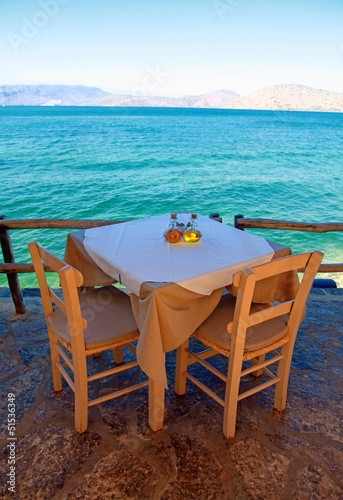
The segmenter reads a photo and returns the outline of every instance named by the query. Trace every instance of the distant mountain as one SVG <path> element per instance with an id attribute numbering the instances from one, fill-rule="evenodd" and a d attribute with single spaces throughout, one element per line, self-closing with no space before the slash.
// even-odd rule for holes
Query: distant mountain
<path id="1" fill-rule="evenodd" d="M 82 86 L 56 85 L 4 85 L 0 87 L 0 105 L 41 106 L 47 106 L 60 105 L 64 106 L 75 105 L 84 105 L 97 99 L 109 95 L 108 93 L 103 91 L 99 88 Z"/>
<path id="2" fill-rule="evenodd" d="M 196 96 L 188 95 L 177 98 L 169 97 L 159 97 L 141 96 L 137 97 L 128 95 L 123 95 L 115 94 L 106 96 L 89 104 L 93 106 L 112 106 L 143 107 L 174 107 L 197 108 L 217 108 L 221 107 L 225 104 L 233 102 L 241 96 L 232 91 L 228 90 L 219 90 Z"/>
<path id="3" fill-rule="evenodd" d="M 241 97 L 233 102 L 226 103 L 223 107 L 230 109 L 274 110 L 304 111 L 339 112 L 343 112 L 343 94 L 294 84 L 287 84 L 269 87 L 253 93 L 245 97 Z"/>
<path id="4" fill-rule="evenodd" d="M 60 85 L 6 85 L 0 86 L 0 105 L 39 106 L 83 106 L 154 107 L 197 108 L 215 108 L 238 109 L 267 110 L 312 111 L 343 112 L 343 94 L 294 84 L 286 84 L 265 88 L 244 97 L 230 90 L 219 90 L 200 95 L 187 95 L 180 97 L 139 96 L 112 94 L 95 87 Z"/>

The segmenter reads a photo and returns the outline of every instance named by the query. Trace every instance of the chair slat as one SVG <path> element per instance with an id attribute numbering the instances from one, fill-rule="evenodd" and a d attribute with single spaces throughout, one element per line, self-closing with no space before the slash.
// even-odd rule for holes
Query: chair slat
<path id="1" fill-rule="evenodd" d="M 94 400 L 89 401 L 88 404 L 89 407 L 100 403 L 108 401 L 108 400 L 116 398 L 134 391 L 147 386 L 149 385 L 149 381 L 146 381 L 129 387 L 109 394 L 105 396 L 100 397 Z"/>
<path id="2" fill-rule="evenodd" d="M 95 374 L 87 377 L 88 382 L 99 379 L 100 378 L 104 378 L 113 374 L 114 374 L 139 366 L 137 361 L 130 363 L 126 363 L 125 365 L 119 366 L 112 369 Z"/>
<path id="3" fill-rule="evenodd" d="M 265 389 L 279 382 L 280 378 L 275 377 L 274 379 L 259 385 L 256 387 L 242 393 L 237 397 L 237 401 L 241 401 L 241 400 Z"/>
<path id="4" fill-rule="evenodd" d="M 257 281 L 287 272 L 299 269 L 306 267 L 309 260 L 311 254 L 307 253 L 302 254 L 293 255 L 286 258 L 281 258 L 273 260 L 265 264 L 259 265 L 254 267 L 253 270 L 256 276 Z"/>
<path id="5" fill-rule="evenodd" d="M 287 314 L 289 314 L 293 306 L 294 300 L 292 300 L 268 308 L 252 314 L 248 318 L 247 323 L 247 327 L 253 326 L 258 324 L 278 317 Z"/>
<path id="6" fill-rule="evenodd" d="M 73 391 L 75 394 L 75 385 L 71 378 L 66 371 L 62 366 L 61 364 L 58 364 L 57 367 L 63 376 L 66 381 Z"/>
<path id="7" fill-rule="evenodd" d="M 74 366 L 73 368 L 72 360 L 68 358 L 68 357 L 65 353 L 61 348 L 59 344 L 58 346 L 57 344 L 56 349 L 62 358 L 71 370 L 74 371 Z"/>
<path id="8" fill-rule="evenodd" d="M 185 373 L 185 376 L 190 380 L 197 386 L 201 389 L 213 399 L 217 402 L 222 406 L 224 407 L 224 401 L 212 391 L 197 379 L 188 373 Z"/>
<path id="9" fill-rule="evenodd" d="M 124 348 L 125 347 L 129 350 L 134 354 L 136 355 L 136 347 L 130 342 L 131 343 L 123 344 Z"/>
<path id="10" fill-rule="evenodd" d="M 56 295 L 50 287 L 48 287 L 49 289 L 49 293 L 52 300 L 59 309 L 66 315 L 67 315 L 65 303 Z"/>
<path id="11" fill-rule="evenodd" d="M 277 355 L 263 362 L 260 362 L 255 364 L 247 369 L 243 370 L 241 373 L 241 377 L 243 377 L 260 369 L 270 365 L 277 362 L 281 360 L 284 356 L 280 354 Z"/>
<path id="12" fill-rule="evenodd" d="M 190 356 L 196 359 L 196 361 L 203 365 L 206 368 L 218 377 L 225 382 L 227 381 L 227 377 L 225 376 L 220 372 L 208 363 L 202 358 L 193 352 L 188 349 L 187 351 Z M 188 363 L 188 367 L 190 364 L 194 364 L 192 363 Z"/>
<path id="13" fill-rule="evenodd" d="M 47 250 L 42 247 L 38 244 L 37 244 L 41 259 L 43 260 L 43 262 L 56 272 L 57 272 L 64 267 L 65 267 L 66 263 L 57 257 Z"/>
<path id="14" fill-rule="evenodd" d="M 218 351 L 217 351 L 212 348 L 209 348 L 199 353 L 197 353 L 197 358 L 196 358 L 194 359 L 192 359 L 188 358 L 188 366 L 198 362 L 198 360 L 196 359 L 198 358 L 205 359 L 212 357 L 218 354 Z"/>
<path id="15" fill-rule="evenodd" d="M 83 283 L 83 278 L 81 273 L 77 270 L 73 268 L 44 248 L 41 245 L 37 244 L 36 245 L 38 249 L 41 260 L 57 273 L 66 266 L 71 267 L 73 270 L 76 283 L 77 287 L 81 287 Z"/>

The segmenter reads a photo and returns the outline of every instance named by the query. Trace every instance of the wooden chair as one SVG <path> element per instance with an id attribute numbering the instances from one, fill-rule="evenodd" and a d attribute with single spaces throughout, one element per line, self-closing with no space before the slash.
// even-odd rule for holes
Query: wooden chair
<path id="1" fill-rule="evenodd" d="M 123 363 L 122 345 L 135 353 L 135 347 L 131 343 L 139 338 L 139 332 L 131 308 L 130 298 L 112 285 L 81 293 L 83 280 L 82 274 L 34 242 L 29 244 L 29 248 L 39 283 L 47 324 L 50 343 L 54 390 L 62 391 L 62 375 L 74 392 L 75 396 L 75 428 L 80 434 L 87 429 L 88 421 L 88 407 L 123 395 L 148 385 L 148 381 L 125 388 L 90 401 L 88 397 L 88 382 L 127 370 L 138 366 L 137 360 L 87 377 L 87 366 L 86 357 L 113 348 L 115 363 Z M 48 285 L 44 270 L 43 263 L 59 274 L 64 301 L 59 298 Z M 69 368 L 73 374 L 73 381 L 68 372 Z M 68 354 L 68 350 L 71 354 L 72 360 Z"/>
<path id="2" fill-rule="evenodd" d="M 285 410 L 290 368 L 294 345 L 298 329 L 304 315 L 306 301 L 323 256 L 319 251 L 277 259 L 265 264 L 242 270 L 234 276 L 234 285 L 238 287 L 237 299 L 229 294 L 223 296 L 216 309 L 193 334 L 209 348 L 199 353 L 192 352 L 188 346 L 188 340 L 178 348 L 176 370 L 176 394 L 183 395 L 186 389 L 186 379 L 190 380 L 207 394 L 224 407 L 223 433 L 227 437 L 234 437 L 236 421 L 237 403 L 244 398 L 275 384 L 274 407 L 278 410 Z M 301 270 L 304 274 L 294 300 L 272 304 L 253 304 L 252 300 L 255 284 L 266 278 L 288 272 L 293 270 Z M 197 362 L 226 382 L 225 401 L 187 371 L 188 367 Z M 249 374 L 260 376 L 264 371 L 271 379 L 239 394 L 241 378 Z M 227 377 L 204 360 L 219 353 L 229 358 Z M 276 376 L 266 367 L 274 363 L 279 363 Z M 251 360 L 251 366 L 242 370 L 243 361 Z M 281 346 L 281 353 L 275 350 Z M 270 357 L 266 358 L 268 352 Z"/>

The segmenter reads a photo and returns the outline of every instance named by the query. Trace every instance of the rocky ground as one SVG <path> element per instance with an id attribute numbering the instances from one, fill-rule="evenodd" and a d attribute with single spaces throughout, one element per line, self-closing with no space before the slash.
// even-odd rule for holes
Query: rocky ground
<path id="1" fill-rule="evenodd" d="M 7 290 L 0 290 L 0 377 L 1 383 L 0 420 L 0 497 L 5 498 L 32 499 L 144 499 L 174 500 L 179 499 L 300 499 L 343 499 L 343 428 L 342 424 L 343 334 L 343 289 L 314 289 L 311 293 L 306 316 L 299 333 L 292 365 L 287 408 L 283 415 L 272 410 L 273 388 L 239 402 L 236 438 L 227 441 L 222 434 L 222 408 L 189 382 L 186 395 L 178 398 L 173 391 L 175 352 L 166 355 L 170 389 L 166 395 L 165 426 L 159 433 L 153 433 L 148 426 L 147 391 L 144 389 L 90 409 L 89 430 L 81 436 L 73 429 L 73 397 L 67 385 L 61 393 L 53 393 L 47 334 L 39 292 L 34 290 L 23 291 L 28 313 L 21 317 L 13 315 L 13 306 Z M 11 450 L 7 423 L 8 407 L 8 394 L 14 394 L 16 407 L 15 449 Z M 93 387 L 92 392 L 105 393 L 109 387 L 125 386 L 127 374 Z M 15 493 L 9 492 L 10 461 L 15 456 Z M 91 370 L 110 363 L 110 354 L 91 361 Z M 137 368 L 134 377 L 138 379 L 143 376 Z M 225 362 L 218 359 L 217 365 L 225 368 Z M 217 384 L 219 393 L 224 389 Z"/>

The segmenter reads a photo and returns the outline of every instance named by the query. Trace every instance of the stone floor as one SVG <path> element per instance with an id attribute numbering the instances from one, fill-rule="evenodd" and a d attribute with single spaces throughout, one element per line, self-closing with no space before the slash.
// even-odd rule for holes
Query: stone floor
<path id="1" fill-rule="evenodd" d="M 343 405 L 342 401 L 343 357 L 343 289 L 313 289 L 309 300 L 306 318 L 301 326 L 292 363 L 287 408 L 283 415 L 272 411 L 273 388 L 240 402 L 238 409 L 237 430 L 235 439 L 226 440 L 222 434 L 222 408 L 189 382 L 186 396 L 176 397 L 173 391 L 175 352 L 167 354 L 167 366 L 170 388 L 166 396 L 165 426 L 159 433 L 153 433 L 148 426 L 147 393 L 145 389 L 90 409 L 89 430 L 81 436 L 73 430 L 73 397 L 68 386 L 60 393 L 53 393 L 48 343 L 40 296 L 36 290 L 24 290 L 28 313 L 21 317 L 13 315 L 13 306 L 7 290 L 0 290 L 0 371 L 1 389 L 0 412 L 0 456 L 0 498 L 39 499 L 157 499 L 163 500 L 190 499 L 343 499 Z M 16 402 L 15 493 L 9 491 L 11 450 L 7 422 L 9 393 L 14 393 Z M 103 394 L 111 387 L 123 387 L 125 383 L 125 375 L 93 387 L 92 392 Z M 110 363 L 110 354 L 91 361 L 92 368 Z M 218 358 L 217 365 L 225 368 L 225 362 Z M 134 377 L 138 379 L 143 376 L 137 368 Z"/>

